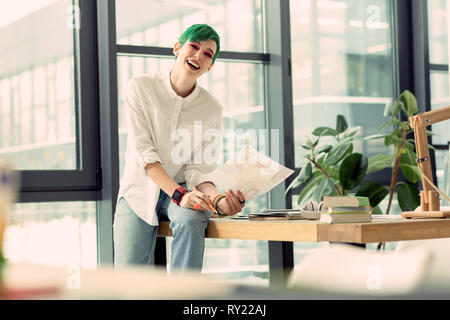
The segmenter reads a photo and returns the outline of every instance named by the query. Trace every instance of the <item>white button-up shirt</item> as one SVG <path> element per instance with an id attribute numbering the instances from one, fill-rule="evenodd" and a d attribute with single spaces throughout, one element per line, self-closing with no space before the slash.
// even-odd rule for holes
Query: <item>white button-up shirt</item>
<path id="1" fill-rule="evenodd" d="M 125 155 L 125 162 L 124 173 L 121 180 L 118 198 L 124 197 L 132 209 L 138 216 L 151 225 L 158 225 L 156 207 L 160 191 L 159 187 L 151 178 L 146 175 L 145 168 L 147 164 L 159 162 L 169 175 L 178 183 L 185 182 L 189 190 L 207 180 L 206 175 L 215 169 L 215 163 L 194 161 L 194 156 L 198 159 L 196 153 L 202 152 L 210 143 L 218 143 L 213 139 L 204 137 L 201 132 L 199 137 L 199 123 L 203 131 L 215 128 L 217 133 L 222 131 L 222 106 L 213 96 L 197 84 L 191 94 L 184 98 L 178 96 L 171 86 L 169 74 L 146 75 L 134 76 L 128 83 L 125 95 L 128 134 Z M 180 135 L 177 142 L 174 138 L 177 132 L 188 134 L 192 137 L 188 144 L 190 148 L 181 159 L 187 159 L 180 164 L 179 157 L 174 157 L 174 150 L 180 150 Z"/>

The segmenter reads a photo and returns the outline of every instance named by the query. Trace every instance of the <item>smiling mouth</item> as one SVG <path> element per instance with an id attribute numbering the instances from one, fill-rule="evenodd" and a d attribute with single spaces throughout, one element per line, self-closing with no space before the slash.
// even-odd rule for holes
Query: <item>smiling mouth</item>
<path id="1" fill-rule="evenodd" d="M 199 68 L 201 67 L 196 64 L 188 60 L 187 62 L 190 67 L 195 70 L 201 69 Z"/>

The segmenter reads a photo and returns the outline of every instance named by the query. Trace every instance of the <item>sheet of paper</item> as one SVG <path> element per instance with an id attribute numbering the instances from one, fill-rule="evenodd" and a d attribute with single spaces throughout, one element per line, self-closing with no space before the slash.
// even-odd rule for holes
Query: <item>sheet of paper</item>
<path id="1" fill-rule="evenodd" d="M 276 162 L 247 145 L 241 151 L 237 153 L 227 162 L 207 176 L 219 189 L 226 190 L 230 189 L 234 191 L 240 190 L 244 195 L 245 199 L 251 200 L 260 196 L 266 193 L 290 176 L 294 171 Z"/>

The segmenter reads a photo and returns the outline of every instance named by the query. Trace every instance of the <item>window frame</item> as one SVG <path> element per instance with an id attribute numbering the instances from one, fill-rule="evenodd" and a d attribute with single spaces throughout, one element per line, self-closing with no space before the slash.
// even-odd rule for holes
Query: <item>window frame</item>
<path id="1" fill-rule="evenodd" d="M 98 103 L 98 89 L 96 19 L 95 15 L 96 9 L 95 2 L 87 0 L 78 0 L 80 19 L 80 29 L 73 28 L 74 58 L 74 77 L 73 81 L 75 86 L 75 129 L 77 158 L 76 162 L 78 170 L 17 170 L 21 178 L 19 197 L 18 202 L 68 201 L 83 200 L 98 200 L 101 187 L 101 172 L 99 162 L 100 156 L 98 124 L 99 120 Z"/>

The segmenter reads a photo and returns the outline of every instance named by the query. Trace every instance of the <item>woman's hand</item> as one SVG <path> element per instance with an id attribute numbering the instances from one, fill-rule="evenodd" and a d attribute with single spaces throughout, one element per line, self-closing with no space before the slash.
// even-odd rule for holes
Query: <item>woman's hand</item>
<path id="1" fill-rule="evenodd" d="M 233 215 L 238 213 L 241 212 L 245 205 L 245 198 L 241 191 L 239 189 L 236 194 L 231 190 L 229 190 L 225 195 L 226 195 L 226 197 L 220 200 L 217 205 L 219 210 L 221 214 L 226 215 Z"/>
<path id="2" fill-rule="evenodd" d="M 203 193 L 197 190 L 193 191 L 185 194 L 180 202 L 180 206 L 186 208 L 197 210 L 208 211 L 212 211 L 212 209 L 207 205 L 212 203 L 210 197 Z"/>

